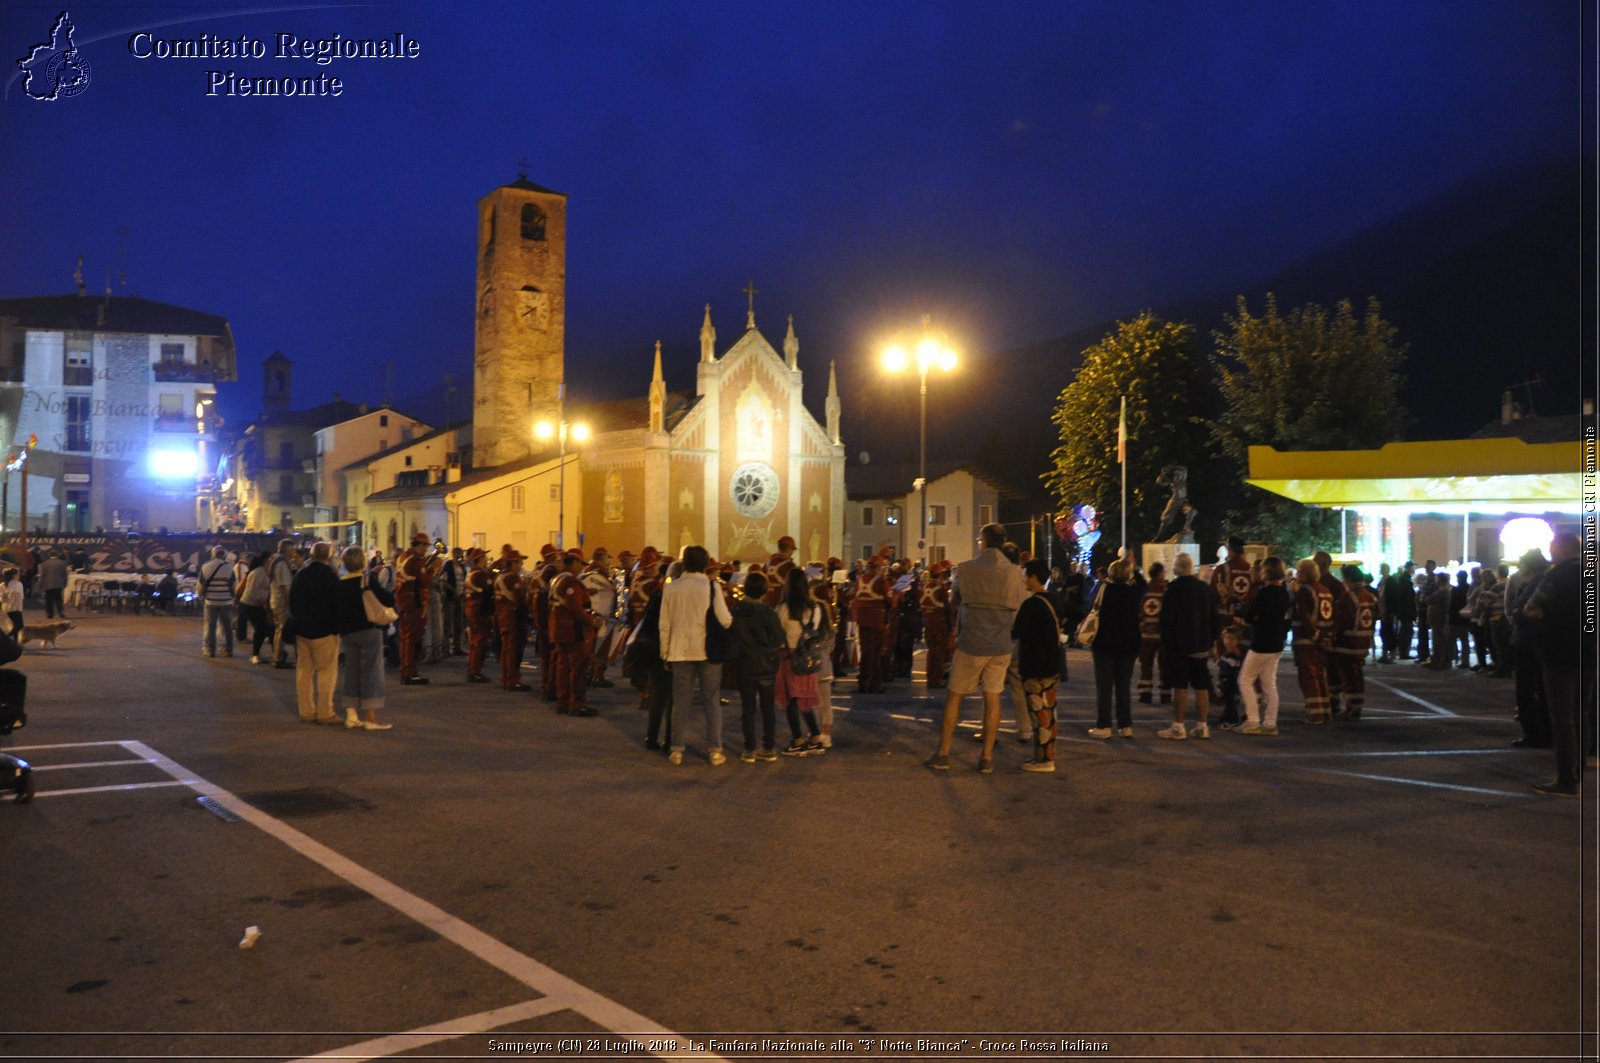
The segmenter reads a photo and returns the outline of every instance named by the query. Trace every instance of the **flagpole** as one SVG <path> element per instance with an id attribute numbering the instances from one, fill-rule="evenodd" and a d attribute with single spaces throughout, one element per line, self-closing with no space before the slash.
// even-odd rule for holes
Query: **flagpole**
<path id="1" fill-rule="evenodd" d="M 1121 502 L 1120 506 L 1121 524 L 1121 549 L 1125 556 L 1127 549 L 1127 498 L 1126 423 L 1126 397 L 1122 396 L 1120 402 L 1118 434 L 1118 460 L 1121 467 Z"/>

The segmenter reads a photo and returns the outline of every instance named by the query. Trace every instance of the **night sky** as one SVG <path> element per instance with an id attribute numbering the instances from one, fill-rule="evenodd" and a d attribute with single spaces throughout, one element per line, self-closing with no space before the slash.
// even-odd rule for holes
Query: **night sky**
<path id="1" fill-rule="evenodd" d="M 569 195 L 567 366 L 570 399 L 644 393 L 654 340 L 663 339 L 670 387 L 691 388 L 703 304 L 710 302 L 724 349 L 743 325 L 745 282 L 755 279 L 757 322 L 776 346 L 792 312 L 816 413 L 829 357 L 858 377 L 882 338 L 932 312 L 964 348 L 969 381 L 981 381 L 986 357 L 1238 278 L 1260 277 L 1482 171 L 1577 154 L 1595 84 L 1581 52 L 1580 2 L 1332 3 L 565 3 L 533 4 L 261 8 L 197 18 L 196 9 L 97 4 L 69 8 L 92 82 L 72 99 L 28 99 L 14 61 L 47 36 L 61 8 L 11 5 L 4 16 L 7 79 L 0 114 L 0 297 L 70 293 L 80 252 L 90 293 L 103 292 L 110 268 L 116 290 L 226 316 L 238 341 L 242 383 L 222 389 L 223 412 L 246 420 L 260 408 L 259 362 L 276 349 L 296 360 L 296 405 L 385 396 L 404 398 L 435 385 L 444 371 L 471 380 L 476 199 L 519 174 Z M 279 31 L 303 38 L 408 36 L 421 47 L 416 59 L 338 59 L 326 66 L 274 55 Z M 139 30 L 159 38 L 246 35 L 265 43 L 266 59 L 136 59 L 128 44 Z M 339 98 L 207 97 L 208 72 L 343 79 Z"/>

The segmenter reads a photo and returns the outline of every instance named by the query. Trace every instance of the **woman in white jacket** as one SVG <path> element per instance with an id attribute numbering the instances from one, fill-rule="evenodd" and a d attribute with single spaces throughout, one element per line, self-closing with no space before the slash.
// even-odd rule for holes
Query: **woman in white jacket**
<path id="1" fill-rule="evenodd" d="M 722 664 L 706 660 L 706 624 L 708 608 L 724 630 L 732 625 L 732 617 L 721 588 L 705 575 L 710 555 L 702 545 L 687 546 L 681 559 L 685 572 L 664 587 L 659 627 L 662 658 L 672 676 L 674 725 L 669 762 L 675 765 L 682 763 L 689 717 L 687 710 L 697 685 L 702 698 L 709 762 L 714 767 L 726 763 L 722 740 L 722 713 L 719 693 Z"/>

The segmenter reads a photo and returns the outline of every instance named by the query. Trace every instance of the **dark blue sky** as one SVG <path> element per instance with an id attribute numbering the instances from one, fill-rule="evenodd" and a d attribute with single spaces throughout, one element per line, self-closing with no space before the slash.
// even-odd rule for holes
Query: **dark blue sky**
<path id="1" fill-rule="evenodd" d="M 1576 152 L 1592 76 L 1581 69 L 1580 3 L 1570 2 L 1192 3 L 564 3 L 286 8 L 196 19 L 196 9 L 102 4 L 70 8 L 93 82 L 73 99 L 32 101 L 12 76 L 0 112 L 0 297 L 68 293 L 79 252 L 93 293 L 102 290 L 127 226 L 127 292 L 227 316 L 239 345 L 242 383 L 224 390 L 224 411 L 247 418 L 259 408 L 259 361 L 278 348 L 297 361 L 296 403 L 380 398 L 389 361 L 399 397 L 472 370 L 475 200 L 519 172 L 569 195 L 567 356 L 571 397 L 643 393 L 654 339 L 664 339 L 670 385 L 690 388 L 702 305 L 711 302 L 724 347 L 742 325 L 745 280 L 756 279 L 758 324 L 777 342 L 785 313 L 795 314 L 809 386 L 823 383 L 827 358 L 861 364 L 886 332 L 934 312 L 980 365 L 982 354 L 1050 338 L 1158 300 L 1259 276 L 1483 170 Z M 278 31 L 309 37 L 409 35 L 422 47 L 416 60 L 337 60 L 326 67 L 269 55 Z M 162 37 L 249 35 L 267 42 L 267 60 L 134 59 L 127 39 L 141 29 Z M 341 98 L 207 98 L 209 69 L 256 75 L 338 75 L 346 84 Z M 20 5 L 6 11 L 7 69 L 49 30 L 60 8 Z"/>

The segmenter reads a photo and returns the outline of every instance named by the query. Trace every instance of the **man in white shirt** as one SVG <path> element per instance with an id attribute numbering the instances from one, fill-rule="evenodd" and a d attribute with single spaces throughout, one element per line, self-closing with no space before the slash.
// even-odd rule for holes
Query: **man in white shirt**
<path id="1" fill-rule="evenodd" d="M 708 607 L 724 630 L 732 625 L 732 618 L 721 591 L 705 575 L 710 556 L 702 545 L 686 547 L 682 559 L 684 574 L 667 584 L 663 592 L 659 631 L 662 657 L 672 675 L 673 701 L 675 724 L 669 762 L 681 765 L 690 702 L 697 683 L 702 699 L 710 764 L 715 767 L 726 762 L 722 744 L 722 714 L 719 696 L 721 664 L 706 660 L 706 620 Z"/>

